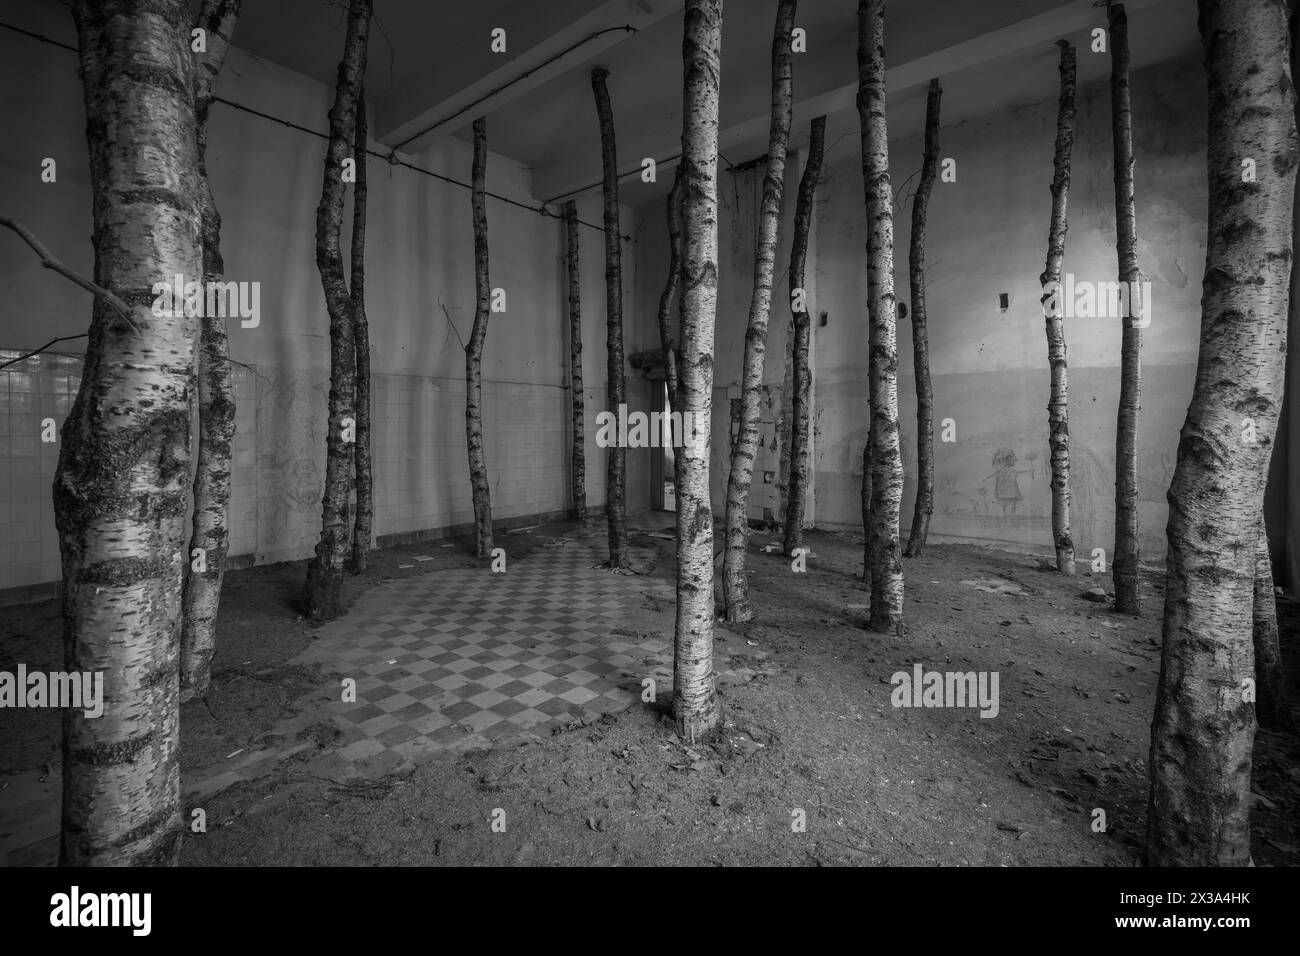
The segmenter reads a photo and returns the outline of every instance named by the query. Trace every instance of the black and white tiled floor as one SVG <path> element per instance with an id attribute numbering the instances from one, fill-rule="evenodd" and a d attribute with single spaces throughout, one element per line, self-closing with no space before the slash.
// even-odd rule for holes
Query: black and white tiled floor
<path id="1" fill-rule="evenodd" d="M 275 763 L 308 746 L 298 739 L 303 729 L 327 720 L 338 728 L 337 756 L 349 764 L 364 764 L 368 773 L 394 767 L 436 751 L 483 747 L 524 734 L 548 735 L 551 726 L 625 709 L 640 700 L 643 678 L 654 677 L 659 688 L 671 688 L 671 631 L 630 628 L 648 591 L 672 608 L 671 585 L 638 575 L 616 574 L 600 567 L 609 555 L 602 527 L 593 526 L 578 536 L 566 538 L 497 574 L 485 568 L 444 571 L 387 582 L 369 590 L 343 617 L 320 628 L 313 645 L 294 662 L 318 665 L 335 682 L 295 704 L 296 714 L 273 729 L 267 738 L 284 744 L 247 752 L 185 787 L 189 796 L 213 792 L 242 779 L 256 779 Z M 355 680 L 355 701 L 343 701 L 343 680 Z M 671 524 L 671 515 L 658 517 L 657 524 Z M 509 550 L 509 536 L 497 543 Z"/>

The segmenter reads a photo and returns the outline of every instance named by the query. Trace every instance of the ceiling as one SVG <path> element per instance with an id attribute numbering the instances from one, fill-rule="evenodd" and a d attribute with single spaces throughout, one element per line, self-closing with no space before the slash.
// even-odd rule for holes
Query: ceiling
<path id="1" fill-rule="evenodd" d="M 593 66 L 607 67 L 622 171 L 638 172 L 641 158 L 674 159 L 680 144 L 682 0 L 378 0 L 365 87 L 373 105 L 372 136 L 405 152 L 420 149 L 434 136 L 467 135 L 469 124 L 486 114 L 490 149 L 532 168 L 537 199 L 551 199 L 599 184 L 601 147 L 589 77 Z M 1104 12 L 1088 0 L 893 0 L 887 7 L 886 32 L 891 137 L 921 132 L 925 84 L 932 75 L 944 78 L 944 125 L 1051 97 L 1056 91 L 1057 37 L 1066 37 L 1079 47 L 1080 83 L 1105 79 L 1111 58 L 1089 53 L 1090 29 L 1105 24 Z M 737 164 L 766 152 L 773 0 L 726 0 L 724 15 L 720 144 L 725 160 Z M 807 33 L 808 52 L 795 56 L 795 143 L 813 116 L 826 112 L 832 136 L 855 127 L 857 0 L 801 0 L 795 20 Z M 233 40 L 238 47 L 326 83 L 334 83 L 346 25 L 346 0 L 247 0 Z M 1196 0 L 1129 0 L 1130 38 L 1134 68 L 1197 53 Z M 657 199 L 672 179 L 661 165 L 657 184 L 643 184 L 636 174 L 622 179 L 623 200 L 636 207 Z M 506 53 L 491 52 L 491 31 L 506 29 Z"/>

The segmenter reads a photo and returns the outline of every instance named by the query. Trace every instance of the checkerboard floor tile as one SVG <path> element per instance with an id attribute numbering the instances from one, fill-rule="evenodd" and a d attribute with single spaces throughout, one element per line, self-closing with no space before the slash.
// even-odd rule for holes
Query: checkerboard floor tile
<path id="1" fill-rule="evenodd" d="M 528 734 L 543 735 L 554 724 L 616 712 L 639 702 L 643 677 L 671 683 L 671 633 L 635 638 L 614 631 L 629 631 L 647 592 L 670 607 L 674 598 L 668 582 L 606 571 L 607 549 L 603 528 L 594 528 L 493 573 L 488 569 L 459 569 L 387 582 L 371 589 L 341 618 L 322 627 L 311 647 L 295 661 L 319 665 L 323 672 L 356 679 L 357 701 L 326 700 L 320 689 L 295 703 L 295 716 L 271 732 L 291 744 L 299 728 L 319 720 L 331 720 L 342 732 L 338 756 L 348 763 L 388 766 L 438 751 L 487 746 Z M 649 517 L 656 531 L 673 521 L 671 514 Z M 187 782 L 186 790 L 206 790 L 211 780 Z M 240 772 L 241 766 L 223 765 L 219 773 Z M 341 684 L 328 684 L 328 693 L 341 695 Z M 258 769 L 265 769 L 265 752 L 257 753 Z M 633 564 L 646 556 L 633 551 Z"/>

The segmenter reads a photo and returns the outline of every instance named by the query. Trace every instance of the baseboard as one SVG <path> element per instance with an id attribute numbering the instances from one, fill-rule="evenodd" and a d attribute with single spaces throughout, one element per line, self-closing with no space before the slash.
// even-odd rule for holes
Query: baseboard
<path id="1" fill-rule="evenodd" d="M 454 525 L 392 533 L 376 537 L 376 548 L 381 549 L 417 543 L 458 537 L 471 536 L 475 533 L 475 525 L 472 521 Z M 493 520 L 493 531 L 503 533 L 556 521 L 573 520 L 575 515 L 571 509 L 565 509 L 497 519 Z M 602 506 L 587 506 L 588 519 L 604 515 L 606 509 Z"/>
<path id="2" fill-rule="evenodd" d="M 0 589 L 0 607 L 29 604 L 41 601 L 59 598 L 62 592 L 62 579 L 36 584 Z M 252 553 L 226 556 L 226 571 L 245 569 L 256 565 L 256 555 Z"/>
<path id="3" fill-rule="evenodd" d="M 0 589 L 0 607 L 31 604 L 60 597 L 62 581 L 60 580 Z"/>

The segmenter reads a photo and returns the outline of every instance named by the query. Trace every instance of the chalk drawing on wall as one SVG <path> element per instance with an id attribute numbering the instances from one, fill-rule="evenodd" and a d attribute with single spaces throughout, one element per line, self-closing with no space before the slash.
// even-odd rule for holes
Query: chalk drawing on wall
<path id="1" fill-rule="evenodd" d="M 1014 517 L 1023 495 L 1020 488 L 1019 475 L 1032 475 L 1033 469 L 1017 467 L 1018 461 L 1015 451 L 1008 447 L 1002 447 L 995 452 L 992 459 L 993 472 L 983 480 L 993 480 L 993 494 L 1001 510 L 999 515 L 1003 518 Z"/>
<path id="2" fill-rule="evenodd" d="M 258 519 L 261 552 L 277 555 L 296 552 L 310 546 L 319 531 L 320 504 L 323 487 L 325 408 L 328 390 L 328 377 L 322 379 L 319 370 L 281 370 L 273 378 L 258 382 L 257 409 L 258 446 L 257 459 L 260 484 L 258 491 Z"/>
<path id="3" fill-rule="evenodd" d="M 1046 490 L 1047 477 L 1041 468 L 1037 451 L 1024 452 L 1024 459 L 1011 445 L 998 445 L 987 459 L 988 447 L 976 452 L 987 465 L 970 461 L 960 462 L 955 470 L 945 469 L 936 476 L 936 510 L 942 515 L 987 518 L 999 522 L 1039 516 L 1038 500 Z"/>
<path id="4" fill-rule="evenodd" d="M 1088 548 L 1098 541 L 1100 518 L 1100 512 L 1105 511 L 1107 525 L 1113 518 L 1114 484 L 1112 471 L 1108 469 L 1099 455 L 1089 445 L 1072 445 L 1070 450 L 1071 530 L 1077 550 Z M 1105 543 L 1105 547 L 1109 550 L 1111 544 Z"/>

